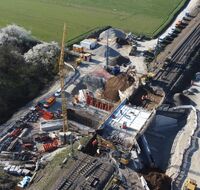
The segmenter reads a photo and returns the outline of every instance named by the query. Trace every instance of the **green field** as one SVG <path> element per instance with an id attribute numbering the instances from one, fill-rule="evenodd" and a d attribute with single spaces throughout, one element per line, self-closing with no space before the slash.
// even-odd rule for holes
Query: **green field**
<path id="1" fill-rule="evenodd" d="M 136 34 L 145 34 L 149 36 L 152 36 L 162 28 L 165 23 L 169 22 L 173 14 L 181 8 L 186 0 L 0 0 L 0 26 L 2 27 L 14 23 L 24 27 L 27 29 L 32 31 L 33 35 L 43 40 L 49 41 L 51 40 L 60 41 L 62 33 L 63 22 L 66 22 L 68 29 L 68 34 L 67 38 L 71 39 L 98 26 L 102 26 L 111 25 L 115 27 L 121 28 L 127 31 L 131 31 Z"/>

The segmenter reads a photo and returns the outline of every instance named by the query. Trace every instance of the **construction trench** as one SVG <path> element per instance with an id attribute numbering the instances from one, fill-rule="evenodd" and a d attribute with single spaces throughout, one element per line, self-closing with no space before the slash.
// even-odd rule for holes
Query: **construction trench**
<path id="1" fill-rule="evenodd" d="M 158 165 L 154 168 L 149 168 L 150 165 L 146 164 L 146 169 L 140 170 L 138 172 L 145 177 L 146 180 L 149 186 L 149 188 L 157 190 L 161 189 L 164 190 L 170 189 L 171 185 L 171 178 L 164 174 L 166 169 L 166 166 L 160 170 Z M 141 96 L 149 94 L 150 89 L 148 87 L 144 88 L 139 88 L 133 95 L 130 99 L 130 103 L 134 105 L 148 108 L 148 106 L 152 104 L 152 102 L 157 106 L 157 102 L 160 102 L 162 97 L 160 96 L 155 96 L 154 101 L 149 102 L 143 103 L 145 102 L 141 100 Z M 188 85 L 188 77 L 189 75 L 192 79 L 191 74 L 196 72 L 197 70 L 195 69 L 199 68 L 197 64 L 199 59 L 199 53 L 197 52 L 196 54 L 190 63 L 192 63 L 191 64 L 187 66 L 191 68 L 185 72 L 190 73 L 186 75 L 184 73 L 183 76 L 179 83 L 176 84 L 178 85 L 173 88 L 174 92 L 179 92 L 186 88 Z M 80 119 L 78 114 L 71 114 L 73 115 L 68 118 L 76 121 L 78 118 L 80 123 L 84 124 L 84 125 L 92 127 L 92 128 L 97 126 L 97 123 L 92 122 L 90 118 L 89 117 L 85 117 L 82 115 Z M 92 139 L 91 140 L 85 148 L 84 151 L 86 153 L 92 155 L 96 154 L 97 149 L 98 148 L 91 145 Z M 116 79 L 116 83 L 112 81 L 113 87 L 115 87 L 117 83 L 117 88 L 121 86 L 124 87 L 124 82 L 120 80 Z M 109 99 L 115 101 L 120 98 L 116 95 L 116 91 L 111 91 L 111 92 L 108 97 L 115 97 Z M 149 130 L 150 132 L 151 130 L 151 125 L 147 131 L 147 135 Z M 184 127 L 184 123 L 181 119 L 182 124 L 180 126 Z M 165 163 L 167 164 L 168 162 L 165 157 Z M 172 150 L 169 146 L 168 151 Z M 176 135 L 176 133 L 175 132 L 174 135 L 174 139 Z M 176 131 L 178 132 L 181 128 L 179 127 L 180 128 Z M 184 77 L 186 82 L 184 84 Z M 181 102 L 181 105 L 185 103 Z M 156 102 L 156 98 L 158 99 Z M 147 140 L 149 142 L 148 137 Z M 150 140 L 151 143 L 149 143 L 153 145 Z M 160 159 L 162 160 L 162 156 Z M 108 86 L 107 89 L 109 89 Z M 152 108 L 151 105 L 150 108 Z M 166 154 L 161 154 L 164 155 Z"/>
<path id="2" fill-rule="evenodd" d="M 96 34 L 99 38 L 95 48 L 88 50 L 86 55 L 77 51 L 81 51 L 80 45 L 74 46 L 72 50 L 67 50 L 69 56 L 65 58 L 66 64 L 70 63 L 72 68 L 66 78 L 65 93 L 67 100 L 67 115 L 70 131 L 63 135 L 62 124 L 63 113 L 60 109 L 62 101 L 61 96 L 58 86 L 50 93 L 38 100 L 32 108 L 14 124 L 4 131 L 4 136 L 0 141 L 1 159 L 16 157 L 17 162 L 12 160 L 10 164 L 5 166 L 4 170 L 8 173 L 22 175 L 26 173 L 33 176 L 33 182 L 28 189 L 72 189 L 87 187 L 87 189 L 103 189 L 103 187 L 127 189 L 144 189 L 145 179 L 150 189 L 161 190 L 170 189 L 173 181 L 178 181 L 167 173 L 171 150 L 179 132 L 188 124 L 185 118 L 191 113 L 187 108 L 173 110 L 173 106 L 188 103 L 183 97 L 182 91 L 190 85 L 190 81 L 199 68 L 199 24 L 189 35 L 188 39 L 181 44 L 178 48 L 171 52 L 171 60 L 167 55 L 160 61 L 159 68 L 152 71 L 154 75 L 147 73 L 146 67 L 147 63 L 141 66 L 141 62 L 134 64 L 133 60 L 141 59 L 140 53 L 145 50 L 139 49 L 142 45 L 135 49 L 136 56 L 129 55 L 133 52 L 132 44 L 141 43 L 134 40 L 126 39 L 127 34 L 120 30 L 111 28 L 106 31 L 102 31 Z M 71 157 L 65 155 L 62 160 L 54 155 L 54 151 L 67 148 L 62 144 L 66 134 Z M 31 160 L 32 167 L 26 165 L 20 166 L 20 163 L 26 163 Z M 50 166 L 56 172 L 49 175 Z M 107 42 L 108 36 L 111 40 L 108 48 Z M 55 159 L 59 159 L 59 164 L 54 164 Z M 181 93 L 180 96 L 173 97 L 175 93 Z M 46 128 L 42 125 L 51 124 Z M 191 51 L 186 51 L 189 45 Z M 59 123 L 59 127 L 52 124 Z M 78 54 L 82 60 L 77 59 Z M 131 39 L 135 37 L 128 35 Z M 182 56 L 187 53 L 187 57 Z M 72 156 L 77 155 L 77 159 Z M 85 142 L 81 143 L 82 138 Z M 139 73 L 142 69 L 143 73 Z"/>

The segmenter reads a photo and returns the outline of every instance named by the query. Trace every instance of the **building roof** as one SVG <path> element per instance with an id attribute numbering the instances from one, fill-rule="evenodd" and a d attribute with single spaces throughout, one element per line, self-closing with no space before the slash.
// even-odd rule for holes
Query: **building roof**
<path id="1" fill-rule="evenodd" d="M 110 125 L 114 127 L 119 127 L 123 125 L 124 124 L 126 125 L 128 129 L 132 129 L 135 131 L 140 131 L 150 116 L 151 114 L 151 112 L 140 108 L 136 108 L 125 105 L 113 115 L 114 119 L 113 117 L 109 122 Z"/>
<path id="2" fill-rule="evenodd" d="M 91 39 L 85 39 L 80 42 L 80 44 L 84 43 L 87 44 L 91 44 L 95 43 L 96 45 L 97 41 L 96 39 L 89 38 Z"/>
<path id="3" fill-rule="evenodd" d="M 123 102 L 122 102 L 105 122 L 101 127 L 104 131 L 104 136 L 105 138 L 109 138 L 111 140 L 116 136 L 123 141 L 123 144 L 133 144 L 136 137 L 136 136 L 140 133 L 147 127 L 150 120 L 154 111 L 148 111 L 140 107 L 135 107 L 124 104 L 127 102 L 125 101 Z"/>

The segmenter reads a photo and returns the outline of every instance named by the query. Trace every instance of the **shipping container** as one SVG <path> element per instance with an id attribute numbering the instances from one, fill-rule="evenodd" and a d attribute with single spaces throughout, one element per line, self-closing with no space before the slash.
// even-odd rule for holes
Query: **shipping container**
<path id="1" fill-rule="evenodd" d="M 80 44 L 81 46 L 89 50 L 92 49 L 94 49 L 95 48 L 97 44 L 97 40 L 95 39 L 86 39 L 80 42 Z"/>
<path id="2" fill-rule="evenodd" d="M 54 150 L 58 147 L 58 142 L 59 141 L 55 140 L 51 143 L 49 143 L 43 144 L 44 152 L 48 152 Z"/>
<path id="3" fill-rule="evenodd" d="M 42 116 L 45 120 L 49 120 L 53 119 L 54 116 L 52 112 L 49 112 L 44 110 L 40 110 L 41 118 Z"/>
<path id="4" fill-rule="evenodd" d="M 74 52 L 83 53 L 84 52 L 84 48 L 80 45 L 74 44 L 73 46 L 73 50 Z"/>

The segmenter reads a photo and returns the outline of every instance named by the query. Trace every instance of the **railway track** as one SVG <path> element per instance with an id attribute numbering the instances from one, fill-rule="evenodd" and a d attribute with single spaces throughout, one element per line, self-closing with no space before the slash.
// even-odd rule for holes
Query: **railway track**
<path id="1" fill-rule="evenodd" d="M 178 83 L 180 78 L 182 74 L 185 70 L 188 65 L 188 62 L 190 58 L 191 54 L 200 43 L 200 23 L 198 23 L 188 35 L 186 39 L 181 43 L 173 53 L 169 62 L 165 65 L 163 70 L 158 71 L 158 72 L 153 82 L 154 83 L 160 86 L 165 90 L 166 94 L 173 90 L 174 86 Z"/>
<path id="2" fill-rule="evenodd" d="M 76 163 L 71 170 L 71 172 L 62 179 L 59 184 L 55 190 L 66 190 L 70 188 L 72 186 L 73 182 L 79 174 L 79 172 L 82 168 L 83 166 L 84 168 L 84 165 L 87 158 L 87 156 L 84 156 L 80 161 L 76 162 Z M 81 163 L 84 163 L 82 166 L 81 167 Z"/>
<path id="3" fill-rule="evenodd" d="M 88 180 L 84 182 L 84 189 L 87 189 L 86 187 L 88 186 L 88 189 L 92 189 L 91 188 L 89 184 L 89 187 L 88 185 L 89 181 L 88 181 L 89 179 L 93 181 L 95 179 L 92 177 L 89 178 L 89 177 L 97 168 L 102 167 L 102 163 L 92 157 L 87 157 L 89 156 L 85 155 L 72 166 L 71 165 L 70 172 L 65 176 L 64 176 L 55 189 L 56 190 L 64 190 L 75 189 L 79 184 L 80 186 L 79 182 L 84 181 L 84 179 L 88 179 Z M 95 176 L 98 178 L 101 176 L 98 176 L 99 170 L 98 172 L 95 172 Z"/>
<path id="4" fill-rule="evenodd" d="M 185 62 L 185 56 L 189 54 L 190 53 L 190 49 L 196 46 L 197 43 L 199 43 L 200 35 L 199 37 L 200 31 L 200 22 L 195 28 L 189 35 L 183 43 L 175 52 L 172 56 L 172 61 L 177 63 L 181 64 Z M 189 48 L 189 52 L 188 50 Z"/>

